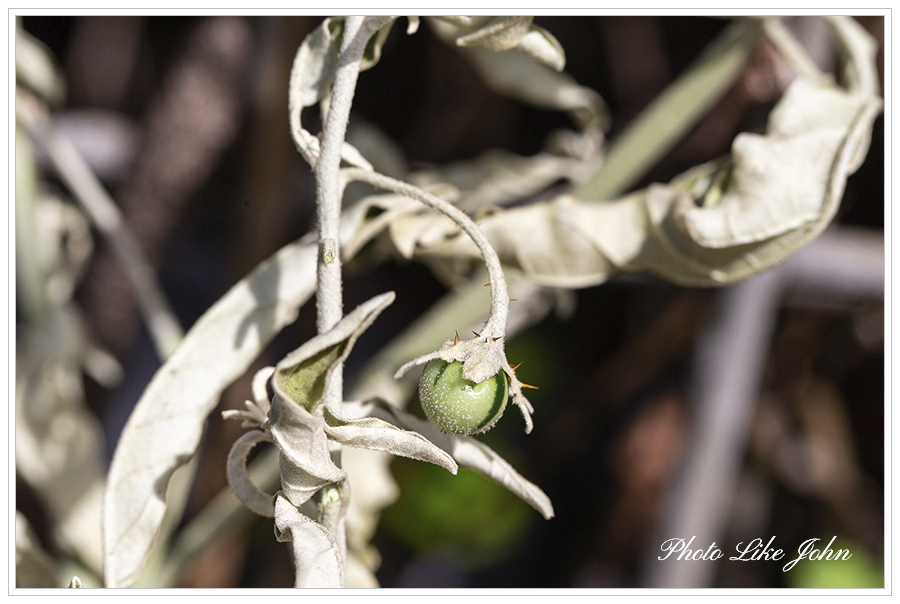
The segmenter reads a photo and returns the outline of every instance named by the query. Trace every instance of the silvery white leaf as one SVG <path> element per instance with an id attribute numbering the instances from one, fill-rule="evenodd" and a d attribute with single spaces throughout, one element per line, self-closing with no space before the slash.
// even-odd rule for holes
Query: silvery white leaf
<path id="1" fill-rule="evenodd" d="M 457 464 L 449 454 L 434 445 L 419 433 L 401 428 L 387 421 L 368 415 L 374 407 L 373 403 L 363 404 L 345 403 L 343 412 L 355 415 L 352 419 L 334 416 L 326 408 L 324 417 L 326 422 L 325 432 L 329 438 L 347 446 L 384 452 L 438 465 L 454 474 L 457 472 Z"/>
<path id="2" fill-rule="evenodd" d="M 386 292 L 367 301 L 348 314 L 330 330 L 309 340 L 278 363 L 271 383 L 275 394 L 269 414 L 271 434 L 281 453 L 282 490 L 292 503 L 299 507 L 325 485 L 342 482 L 347 476 L 332 462 L 328 447 L 325 421 L 322 415 L 323 400 L 328 381 L 336 368 L 346 359 L 359 336 L 395 298 L 394 292 Z"/>
<path id="3" fill-rule="evenodd" d="M 487 16 L 473 16 L 451 15 L 436 15 L 430 18 L 436 21 L 443 22 L 462 28 L 473 30 L 490 21 L 495 17 Z"/>
<path id="4" fill-rule="evenodd" d="M 295 568 L 295 587 L 312 588 L 339 588 L 344 586 L 344 558 L 334 537 L 322 526 L 303 514 L 279 493 L 275 501 L 276 534 L 278 541 L 291 541 Z"/>
<path id="5" fill-rule="evenodd" d="M 334 19 L 326 18 L 319 26 L 304 39 L 294 59 L 289 82 L 289 117 L 292 137 L 300 153 L 310 165 L 314 166 L 319 155 L 319 140 L 301 126 L 301 116 L 303 109 L 314 105 L 327 97 L 330 91 L 337 67 L 338 47 L 331 31 Z"/>
<path id="6" fill-rule="evenodd" d="M 855 19 L 843 16 L 829 16 L 824 18 L 831 24 L 839 38 L 847 57 L 844 63 L 843 77 L 848 90 L 852 93 L 867 97 L 878 96 L 880 88 L 878 73 L 874 66 L 874 58 L 878 50 L 878 44 L 871 34 Z"/>
<path id="7" fill-rule="evenodd" d="M 562 71 L 565 64 L 565 54 L 561 45 L 550 32 L 532 23 L 534 17 L 526 16 L 503 16 L 495 17 L 457 18 L 433 17 L 429 22 L 439 37 L 448 42 L 453 42 L 460 48 L 480 48 L 505 55 L 504 51 L 515 51 L 552 68 L 556 71 Z"/>
<path id="8" fill-rule="evenodd" d="M 338 50 L 337 43 L 330 31 L 334 18 L 326 18 L 319 26 L 304 39 L 295 57 L 291 73 L 289 87 L 289 101 L 291 117 L 299 123 L 299 113 L 305 108 L 317 103 L 328 95 L 336 71 Z"/>
<path id="9" fill-rule="evenodd" d="M 476 471 L 497 482 L 528 503 L 548 519 L 554 516 L 552 504 L 548 496 L 537 486 L 523 477 L 507 462 L 489 447 L 472 437 L 444 434 L 428 422 L 393 407 L 382 406 L 373 408 L 372 414 L 387 418 L 392 416 L 395 422 L 419 433 L 431 442 L 448 453 L 462 466 Z"/>
<path id="10" fill-rule="evenodd" d="M 480 47 L 495 51 L 501 51 L 515 48 L 523 37 L 528 33 L 533 17 L 527 16 L 503 16 L 493 18 L 473 32 L 456 38 L 456 45 L 464 47 Z"/>
<path id="11" fill-rule="evenodd" d="M 272 402 L 270 413 L 271 432 L 273 440 L 280 452 L 281 485 L 285 496 L 296 508 L 302 505 L 324 486 L 341 482 L 346 478 L 345 473 L 334 464 L 329 453 L 324 420 L 321 415 L 313 414 L 303 407 L 277 393 Z"/>
<path id="12" fill-rule="evenodd" d="M 260 442 L 270 440 L 265 433 L 259 430 L 255 430 L 246 433 L 236 440 L 230 450 L 227 461 L 226 470 L 228 481 L 239 500 L 253 512 L 265 517 L 274 517 L 274 511 L 273 496 L 263 492 L 251 482 L 247 468 L 247 457 L 254 446 Z"/>
<path id="13" fill-rule="evenodd" d="M 380 556 L 377 550 L 371 543 L 379 522 L 381 511 L 396 500 L 399 490 L 389 468 L 393 456 L 383 452 L 347 447 L 341 451 L 342 468 L 347 473 L 352 495 L 346 513 L 347 558 L 346 583 L 348 588 L 372 587 L 379 586 L 374 574 L 380 564 Z"/>
<path id="14" fill-rule="evenodd" d="M 328 17 L 304 39 L 294 59 L 289 84 L 289 116 L 292 136 L 299 151 L 310 166 L 315 166 L 320 153 L 320 139 L 301 127 L 301 116 L 303 109 L 328 99 L 337 68 L 338 54 L 344 19 Z M 369 69 L 377 63 L 393 22 L 393 17 L 371 37 L 360 70 Z M 341 157 L 350 164 L 368 170 L 372 169 L 371 165 L 350 143 L 342 142 Z"/>
<path id="15" fill-rule="evenodd" d="M 386 24 L 381 27 L 372 35 L 367 46 L 366 51 L 360 66 L 360 71 L 365 71 L 375 66 L 380 60 L 383 47 L 388 37 L 396 17 L 392 17 L 387 20 Z M 376 17 L 369 17 L 370 20 Z"/>
<path id="16" fill-rule="evenodd" d="M 766 136 L 743 133 L 734 140 L 730 166 L 732 186 L 728 186 L 714 206 L 691 209 L 684 212 L 685 227 L 693 240 L 703 247 L 722 248 L 757 242 L 785 233 L 817 220 L 825 212 L 829 212 L 829 189 L 834 171 L 843 172 L 843 178 L 859 166 L 835 161 L 845 143 L 857 146 L 861 141 L 848 141 L 849 134 L 866 104 L 840 90 L 826 88 L 798 78 L 789 88 L 771 116 Z"/>
<path id="17" fill-rule="evenodd" d="M 245 371 L 275 334 L 296 318 L 297 310 L 314 292 L 316 245 L 293 243 L 284 248 L 237 284 L 199 319 L 151 381 L 124 428 L 111 464 L 104 499 L 103 537 L 105 582 L 109 586 L 125 586 L 136 577 L 159 528 L 166 507 L 165 494 L 169 478 L 174 470 L 184 464 L 196 451 L 205 419 L 215 406 L 223 390 Z"/>
<path id="18" fill-rule="evenodd" d="M 481 49 L 475 48 L 463 51 L 464 56 L 472 62 L 487 85 L 498 93 L 543 109 L 565 111 L 571 114 L 581 129 L 594 128 L 599 129 L 608 127 L 610 119 L 606 105 L 598 93 L 592 89 L 578 84 L 571 76 L 558 69 L 554 71 L 542 64 L 535 62 L 532 57 L 516 52 L 495 53 Z"/>
<path id="19" fill-rule="evenodd" d="M 363 156 L 361 152 L 348 142 L 344 141 L 341 148 L 341 159 L 348 164 L 365 170 L 372 171 L 374 166 Z"/>
<path id="20" fill-rule="evenodd" d="M 517 47 L 518 51 L 559 72 L 564 69 L 566 60 L 564 49 L 555 37 L 542 27 L 532 25 L 530 30 L 521 38 Z"/>
<path id="21" fill-rule="evenodd" d="M 602 137 L 597 133 L 586 132 L 582 135 L 570 131 L 576 141 L 571 147 L 582 147 L 577 155 L 548 149 L 533 156 L 521 156 L 502 150 L 490 150 L 470 160 L 456 162 L 434 169 L 420 171 L 409 175 L 407 179 L 420 187 L 433 189 L 441 183 L 455 187 L 459 198 L 457 205 L 467 211 L 493 206 L 503 206 L 526 199 L 543 191 L 548 187 L 561 180 L 577 183 L 597 169 L 602 161 L 601 148 Z M 564 139 L 564 133 L 560 132 L 548 145 Z M 435 194 L 447 199 L 447 195 L 434 190 Z"/>

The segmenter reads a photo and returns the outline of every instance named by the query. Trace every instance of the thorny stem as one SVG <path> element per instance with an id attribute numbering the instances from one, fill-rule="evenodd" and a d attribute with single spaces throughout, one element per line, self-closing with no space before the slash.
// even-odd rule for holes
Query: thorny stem
<path id="1" fill-rule="evenodd" d="M 364 182 L 379 188 L 411 197 L 452 219 L 473 241 L 481 253 L 489 275 L 491 291 L 491 307 L 489 319 L 480 335 L 484 338 L 504 338 L 509 312 L 509 301 L 508 288 L 499 258 L 480 227 L 462 211 L 448 202 L 411 184 L 377 173 L 357 168 L 345 168 L 341 173 L 346 181 L 354 180 Z"/>

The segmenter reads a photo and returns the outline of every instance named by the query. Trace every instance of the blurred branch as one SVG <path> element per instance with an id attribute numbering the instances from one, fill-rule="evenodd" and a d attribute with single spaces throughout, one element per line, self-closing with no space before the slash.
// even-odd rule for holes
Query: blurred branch
<path id="1" fill-rule="evenodd" d="M 108 238 L 134 289 L 159 355 L 165 359 L 180 341 L 183 334 L 177 319 L 168 304 L 156 279 L 155 273 L 142 254 L 131 232 L 127 229 L 115 203 L 71 142 L 56 130 L 50 117 L 34 99 L 20 94 L 17 99 L 17 117 L 32 137 L 44 148 L 57 171 L 80 202 L 99 230 Z"/>
<path id="2" fill-rule="evenodd" d="M 831 299 L 849 301 L 884 297 L 884 236 L 847 228 L 837 228 L 826 232 L 778 268 L 723 290 L 720 294 L 718 309 L 700 340 L 694 361 L 696 386 L 694 418 L 695 434 L 671 493 L 666 516 L 646 558 L 644 585 L 648 587 L 699 588 L 712 586 L 716 566 L 687 559 L 659 561 L 659 544 L 670 538 L 695 539 L 692 547 L 704 549 L 714 542 L 722 543 L 733 505 L 743 458 L 747 449 L 750 432 L 749 427 L 757 402 L 765 359 L 768 353 L 777 312 L 786 294 L 823 293 Z"/>
<path id="3" fill-rule="evenodd" d="M 654 102 L 613 141 L 602 165 L 597 174 L 573 193 L 578 199 L 599 200 L 611 198 L 626 191 L 688 131 L 714 104 L 734 81 L 750 54 L 757 45 L 760 26 L 753 22 L 738 21 L 727 28 L 717 39 L 713 41 L 689 71 L 666 89 Z"/>

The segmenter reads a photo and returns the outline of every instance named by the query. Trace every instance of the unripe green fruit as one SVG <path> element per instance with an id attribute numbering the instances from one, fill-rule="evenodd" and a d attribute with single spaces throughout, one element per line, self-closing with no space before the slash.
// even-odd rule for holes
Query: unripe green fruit
<path id="1" fill-rule="evenodd" d="M 448 362 L 440 359 L 434 359 L 427 364 L 423 372 L 419 387 L 419 395 L 422 406 L 429 420 L 446 433 L 468 435 L 486 431 L 491 428 L 504 411 L 508 395 L 508 381 L 505 372 L 501 371 L 479 383 L 466 380 L 462 375 L 463 363 L 459 361 Z"/>

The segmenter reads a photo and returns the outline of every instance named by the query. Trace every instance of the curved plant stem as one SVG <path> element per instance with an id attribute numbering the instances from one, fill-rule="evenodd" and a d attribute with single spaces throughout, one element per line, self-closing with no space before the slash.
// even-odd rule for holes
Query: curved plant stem
<path id="1" fill-rule="evenodd" d="M 353 180 L 360 181 L 385 190 L 410 197 L 445 215 L 455 222 L 473 241 L 481 253 L 489 274 L 492 298 L 490 316 L 481 336 L 488 337 L 504 338 L 509 312 L 509 301 L 508 288 L 499 258 L 481 228 L 463 212 L 448 202 L 411 184 L 377 173 L 356 168 L 346 168 L 341 172 L 347 181 Z"/>

